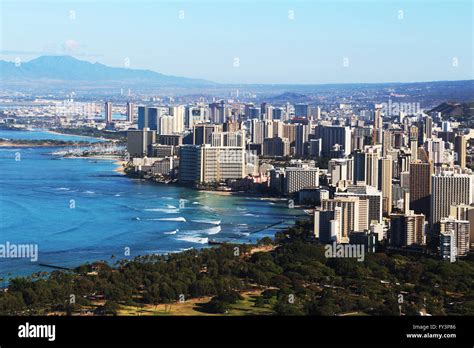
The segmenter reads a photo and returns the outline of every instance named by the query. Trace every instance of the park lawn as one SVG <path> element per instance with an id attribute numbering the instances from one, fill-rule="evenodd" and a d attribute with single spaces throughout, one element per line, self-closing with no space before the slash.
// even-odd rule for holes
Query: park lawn
<path id="1" fill-rule="evenodd" d="M 253 291 L 251 292 L 240 293 L 244 300 L 240 300 L 235 304 L 231 304 L 231 309 L 227 315 L 235 316 L 250 315 L 271 315 L 275 312 L 271 309 L 271 305 L 266 305 L 263 307 L 254 307 L 256 297 L 260 295 L 262 291 Z"/>
<path id="2" fill-rule="evenodd" d="M 183 303 L 174 303 L 171 305 L 160 304 L 156 306 L 147 304 L 143 307 L 127 306 L 121 305 L 117 315 L 122 316 L 150 316 L 154 315 L 159 316 L 218 316 L 222 315 L 231 316 L 260 315 L 271 315 L 273 312 L 270 305 L 266 305 L 265 307 L 254 307 L 255 298 L 260 295 L 261 291 L 250 291 L 241 293 L 243 300 L 239 300 L 236 304 L 232 304 L 229 312 L 225 314 L 220 314 L 206 313 L 198 310 L 199 305 L 210 301 L 211 297 L 196 298 L 188 300 Z"/>
<path id="3" fill-rule="evenodd" d="M 196 305 L 209 302 L 212 297 L 205 297 L 203 298 L 199 298 L 191 299 L 182 303 L 174 303 L 170 305 L 160 304 L 156 306 L 148 304 L 142 308 L 138 308 L 133 306 L 121 306 L 121 307 L 117 314 L 125 316 L 135 316 L 139 315 L 150 316 L 154 315 L 159 316 L 177 315 L 178 316 L 208 316 L 214 314 L 205 313 L 195 310 Z"/>

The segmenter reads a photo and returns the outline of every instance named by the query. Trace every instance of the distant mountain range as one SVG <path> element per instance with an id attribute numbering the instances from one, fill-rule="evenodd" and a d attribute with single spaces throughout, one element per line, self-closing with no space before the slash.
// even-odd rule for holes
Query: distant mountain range
<path id="1" fill-rule="evenodd" d="M 474 80 L 458 81 L 442 81 L 403 83 L 357 83 L 335 84 L 232 84 L 218 83 L 206 80 L 167 75 L 149 70 L 143 70 L 120 67 L 112 67 L 99 63 L 92 63 L 69 56 L 61 55 L 44 56 L 19 64 L 9 61 L 0 60 L 0 92 L 9 94 L 20 92 L 39 95 L 68 95 L 71 91 L 83 96 L 107 96 L 127 93 L 129 88 L 133 94 L 140 94 L 185 96 L 194 95 L 201 96 L 205 94 L 220 97 L 238 92 L 241 98 L 257 98 L 270 103 L 279 104 L 287 102 L 309 102 L 314 104 L 339 103 L 345 100 L 363 103 L 373 103 L 391 99 L 406 102 L 418 102 L 432 107 L 448 100 L 457 102 L 472 101 L 474 93 Z"/>
<path id="2" fill-rule="evenodd" d="M 98 63 L 92 63 L 80 60 L 70 56 L 41 56 L 37 58 L 17 65 L 13 62 L 0 60 L 0 77 L 3 83 L 8 83 L 16 85 L 26 84 L 30 85 L 35 82 L 48 82 L 52 83 L 59 82 L 76 85 L 92 83 L 99 85 L 103 85 L 107 87 L 111 87 L 116 84 L 121 86 L 128 85 L 145 84 L 151 86 L 200 87 L 210 87 L 218 84 L 210 81 L 161 74 L 150 70 L 142 70 L 126 68 L 111 67 Z"/>
<path id="3" fill-rule="evenodd" d="M 445 102 L 434 108 L 429 112 L 441 112 L 444 116 L 449 117 L 460 117 L 464 116 L 469 117 L 474 117 L 474 102 L 467 103 L 463 103 Z"/>

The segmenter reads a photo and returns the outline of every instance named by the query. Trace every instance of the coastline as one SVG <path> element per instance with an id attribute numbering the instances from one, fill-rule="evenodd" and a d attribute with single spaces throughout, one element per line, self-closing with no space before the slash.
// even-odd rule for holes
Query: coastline
<path id="1" fill-rule="evenodd" d="M 99 139 L 102 141 L 112 141 L 114 140 L 104 138 L 102 137 L 95 137 L 84 135 L 79 135 L 67 133 L 63 133 L 48 129 L 46 130 L 44 130 L 44 132 L 57 135 L 62 135 L 78 137 L 91 139 L 89 138 L 98 139 Z"/>
<path id="2" fill-rule="evenodd" d="M 125 175 L 125 166 L 128 162 L 123 159 L 119 156 L 107 155 L 93 155 L 89 156 L 74 156 L 64 157 L 62 158 L 69 159 L 94 159 L 98 160 L 115 161 L 112 163 L 118 166 L 114 169 L 114 171 L 123 175 Z"/>
<path id="3" fill-rule="evenodd" d="M 115 161 L 114 164 L 118 166 L 114 170 L 114 171 L 122 175 L 125 175 L 125 166 L 127 163 L 128 162 L 122 159 Z"/>
<path id="4" fill-rule="evenodd" d="M 36 144 L 34 143 L 22 142 L 0 141 L 0 147 L 5 148 L 9 147 L 12 148 L 18 148 L 33 147 L 37 148 L 46 147 L 65 147 L 63 146 L 78 147 L 86 145 L 84 144 L 80 144 L 76 143 L 72 144 L 56 144 L 46 141 L 43 143 Z"/>
<path id="5" fill-rule="evenodd" d="M 106 161 L 114 164 L 114 167 L 107 165 L 109 172 L 113 171 L 119 173 L 114 176 L 125 176 L 126 174 L 125 170 L 128 162 L 118 155 L 92 155 L 88 156 L 80 156 L 62 157 L 65 158 L 78 158 L 89 159 L 89 165 L 94 166 L 95 160 Z M 263 198 L 261 194 L 257 195 L 248 192 L 240 191 L 231 192 L 225 191 L 193 190 L 196 191 L 207 192 L 219 196 L 230 196 L 234 195 L 241 196 L 266 199 L 278 201 L 278 198 Z M 238 236 L 236 240 L 228 240 L 224 237 L 223 242 L 241 244 L 239 243 L 247 244 L 248 237 Z M 28 144 L 23 144 L 24 147 L 36 147 L 40 148 L 57 147 L 55 144 L 41 144 L 41 146 L 31 146 Z M 202 248 L 212 247 L 214 246 L 207 244 L 195 245 L 192 246 L 193 249 L 198 250 Z M 49 149 L 38 150 L 52 157 Z M 185 251 L 181 249 L 172 251 L 177 253 Z M 275 232 L 271 234 L 271 238 L 274 238 Z M 59 162 L 50 162 L 56 165 Z M 175 186 L 181 186 L 180 184 Z"/>

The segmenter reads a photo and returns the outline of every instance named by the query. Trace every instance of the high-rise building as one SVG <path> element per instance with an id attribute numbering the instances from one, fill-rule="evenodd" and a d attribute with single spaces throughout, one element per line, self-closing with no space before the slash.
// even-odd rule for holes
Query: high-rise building
<path id="1" fill-rule="evenodd" d="M 112 121 L 112 103 L 110 102 L 105 102 L 104 108 L 105 112 L 105 122 L 107 123 L 111 123 Z"/>
<path id="2" fill-rule="evenodd" d="M 283 138 L 287 138 L 289 141 L 291 147 L 291 144 L 295 142 L 296 136 L 296 125 L 294 124 L 284 124 L 283 127 Z"/>
<path id="3" fill-rule="evenodd" d="M 161 135 L 172 135 L 174 132 L 174 120 L 173 116 L 167 115 L 165 115 L 158 118 L 156 118 L 158 122 L 158 134 Z M 154 109 L 150 107 L 149 111 L 149 115 L 154 115 Z M 155 117 L 153 117 L 153 120 L 155 120 Z"/>
<path id="4" fill-rule="evenodd" d="M 322 139 L 310 139 L 309 142 L 309 154 L 312 158 L 317 157 L 321 157 L 322 143 Z"/>
<path id="5" fill-rule="evenodd" d="M 432 138 L 432 134 L 433 120 L 430 116 L 426 116 L 424 120 L 424 132 L 427 139 L 431 139 Z"/>
<path id="6" fill-rule="evenodd" d="M 127 102 L 126 108 L 126 112 L 127 122 L 133 123 L 134 121 L 134 104 L 130 102 Z"/>
<path id="7" fill-rule="evenodd" d="M 156 142 L 156 132 L 147 128 L 141 130 L 133 130 L 127 131 L 127 151 L 131 157 L 137 157 L 152 156 L 152 144 Z"/>
<path id="8" fill-rule="evenodd" d="M 356 231 L 361 231 L 359 227 L 359 220 L 361 217 L 361 213 L 359 210 L 359 197 L 336 197 L 333 199 L 323 199 L 321 202 L 321 206 L 322 210 L 334 211 L 336 207 L 341 208 L 341 218 L 340 225 L 341 231 L 338 237 L 338 242 L 343 243 L 349 243 L 349 233 Z M 367 213 L 366 211 L 365 219 L 368 219 Z"/>
<path id="9" fill-rule="evenodd" d="M 169 115 L 173 117 L 173 132 L 178 133 L 184 132 L 185 107 L 181 105 L 178 106 L 175 106 L 169 107 Z"/>
<path id="10" fill-rule="evenodd" d="M 422 214 L 414 214 L 412 210 L 408 212 L 400 214 L 390 214 L 390 226 L 389 241 L 390 245 L 398 247 L 417 245 L 426 245 L 426 225 L 425 216 Z"/>
<path id="11" fill-rule="evenodd" d="M 435 139 L 428 139 L 425 143 L 424 145 L 427 152 L 428 152 L 429 160 L 433 162 L 434 165 L 438 165 L 441 164 L 446 163 L 445 152 L 446 152 L 445 147 L 445 143 L 442 139 L 438 138 L 433 138 Z"/>
<path id="12" fill-rule="evenodd" d="M 138 106 L 138 129 L 143 129 L 148 128 L 151 130 L 159 130 L 160 123 L 159 119 L 162 115 L 166 115 L 166 108 L 160 107 L 154 107 Z"/>
<path id="13" fill-rule="evenodd" d="M 198 145 L 184 145 L 180 147 L 180 155 L 179 178 L 180 182 L 201 183 L 208 183 L 219 182 L 231 179 L 240 179 L 245 177 L 246 164 L 245 159 L 245 149 L 241 147 L 232 147 L 228 146 L 212 147 L 208 145 L 196 146 Z"/>
<path id="14" fill-rule="evenodd" d="M 349 127 L 335 126 L 318 126 L 315 130 L 315 138 L 319 138 L 322 139 L 322 156 L 329 156 L 335 144 L 341 145 L 344 155 L 349 155 L 351 152 L 351 132 Z"/>
<path id="15" fill-rule="evenodd" d="M 392 144 L 391 146 L 392 138 L 392 133 L 388 130 L 383 130 L 382 135 L 382 156 L 386 157 L 385 156 L 389 153 L 388 152 L 392 150 Z"/>
<path id="16" fill-rule="evenodd" d="M 226 110 L 224 101 L 221 101 L 217 103 L 213 103 L 209 104 L 210 115 L 210 119 L 211 123 L 216 123 L 221 124 L 225 122 L 226 120 Z"/>
<path id="17" fill-rule="evenodd" d="M 143 130 L 141 129 L 148 128 L 148 108 L 145 106 L 138 106 L 138 129 Z"/>
<path id="18" fill-rule="evenodd" d="M 368 185 L 376 188 L 378 187 L 379 171 L 379 160 L 381 157 L 381 151 L 382 149 L 380 145 L 373 145 L 369 146 L 364 146 L 364 152 L 358 151 L 354 153 L 354 182 L 364 182 Z"/>
<path id="19" fill-rule="evenodd" d="M 432 182 L 431 177 L 433 174 L 433 166 L 431 162 L 427 163 L 418 161 L 410 163 L 409 185 L 410 193 L 410 209 L 414 210 L 415 213 L 423 213 L 428 219 L 430 216 L 430 211 L 431 183 Z"/>
<path id="20" fill-rule="evenodd" d="M 202 175 L 201 182 L 207 183 L 212 182 L 219 182 L 231 179 L 240 179 L 245 177 L 245 149 L 242 147 L 229 147 L 231 146 L 213 147 L 205 145 L 201 147 L 202 159 L 201 163 L 202 165 Z"/>
<path id="21" fill-rule="evenodd" d="M 250 120 L 255 119 L 260 120 L 261 118 L 261 108 L 258 108 L 256 107 L 252 104 L 247 104 L 245 107 L 245 116 L 247 120 Z"/>
<path id="22" fill-rule="evenodd" d="M 179 147 L 179 181 L 186 183 L 200 183 L 202 178 L 201 163 L 202 159 L 201 152 L 201 146 L 195 145 L 183 145 Z"/>
<path id="23" fill-rule="evenodd" d="M 454 238 L 454 244 L 456 248 L 456 257 L 461 257 L 466 255 L 469 251 L 470 243 L 470 239 L 469 230 L 470 226 L 469 221 L 465 220 L 457 220 L 454 218 L 448 217 L 446 218 L 442 218 L 440 222 L 440 233 L 453 232 L 452 235 Z"/>
<path id="24" fill-rule="evenodd" d="M 382 193 L 382 208 L 384 213 L 388 215 L 392 212 L 392 188 L 393 166 L 393 161 L 391 155 L 386 157 L 379 160 L 379 188 Z"/>
<path id="25" fill-rule="evenodd" d="M 463 170 L 466 166 L 467 149 L 465 148 L 467 147 L 466 143 L 466 139 L 464 135 L 457 135 L 455 138 L 454 147 L 456 155 L 456 157 L 455 164 L 459 165 Z"/>
<path id="26" fill-rule="evenodd" d="M 321 119 L 321 109 L 318 105 L 316 108 L 315 106 L 315 117 L 313 117 L 317 120 Z"/>
<path id="27" fill-rule="evenodd" d="M 340 181 L 348 181 L 353 182 L 353 162 L 354 162 L 352 158 L 346 158 L 342 159 L 333 159 L 328 162 L 328 173 L 331 179 L 331 186 L 337 186 Z"/>
<path id="28" fill-rule="evenodd" d="M 263 142 L 265 138 L 265 123 L 256 119 L 252 119 L 250 124 L 250 128 L 251 142 L 254 144 L 263 144 Z"/>
<path id="29" fill-rule="evenodd" d="M 240 147 L 245 148 L 245 131 L 238 131 L 236 132 L 213 132 L 211 135 L 211 145 L 214 147 L 227 146 L 236 147 Z"/>
<path id="30" fill-rule="evenodd" d="M 278 157 L 289 156 L 290 152 L 290 144 L 287 138 L 282 138 L 277 137 L 273 138 L 268 138 L 264 139 L 263 146 L 263 156 L 268 157 Z"/>
<path id="31" fill-rule="evenodd" d="M 318 238 L 321 243 L 331 243 L 334 241 L 331 234 L 331 222 L 335 217 L 335 211 L 333 210 L 328 211 L 328 210 L 315 209 L 314 214 L 314 234 L 316 238 Z"/>
<path id="32" fill-rule="evenodd" d="M 298 117 L 309 118 L 310 114 L 310 108 L 308 104 L 296 104 L 295 107 L 295 117 Z"/>
<path id="33" fill-rule="evenodd" d="M 297 124 L 296 126 L 295 141 L 295 154 L 298 156 L 303 156 L 305 153 L 305 146 L 308 140 L 309 133 L 311 128 L 307 125 L 301 124 Z"/>
<path id="34" fill-rule="evenodd" d="M 306 165 L 301 167 L 287 167 L 285 170 L 285 175 L 284 192 L 287 196 L 295 193 L 301 190 L 301 189 L 315 187 L 319 186 L 319 168 L 311 167 Z"/>
<path id="35" fill-rule="evenodd" d="M 373 128 L 372 143 L 374 145 L 378 144 L 382 144 L 383 138 L 383 121 L 381 113 L 381 109 L 380 107 L 376 105 L 374 112 Z"/>
<path id="36" fill-rule="evenodd" d="M 459 204 L 461 205 L 451 205 L 450 210 L 450 217 L 451 217 L 457 220 L 465 220 L 469 221 L 469 225 L 470 233 L 469 231 L 470 249 L 473 250 L 474 248 L 474 205 Z"/>
<path id="37" fill-rule="evenodd" d="M 223 127 L 221 126 L 223 125 L 205 124 L 195 124 L 193 130 L 193 144 L 196 145 L 211 144 L 211 134 L 215 132 L 222 132 Z"/>
<path id="38" fill-rule="evenodd" d="M 452 172 L 442 172 L 439 174 L 432 175 L 431 215 L 430 222 L 431 228 L 435 231 L 439 231 L 439 223 L 441 219 L 450 216 L 450 205 L 467 204 L 471 204 L 473 195 L 474 183 L 472 175 L 464 174 L 456 174 Z"/>
<path id="39" fill-rule="evenodd" d="M 282 121 L 278 120 L 273 120 L 272 123 L 273 129 L 272 131 L 273 137 L 277 137 L 284 138 L 283 133 L 283 127 L 284 123 Z"/>
<path id="40" fill-rule="evenodd" d="M 367 209 L 368 213 L 368 220 L 369 224 L 382 222 L 382 193 L 374 187 L 360 183 L 356 185 L 349 185 L 346 192 L 336 192 L 335 197 L 344 196 L 352 196 L 359 197 L 359 200 L 366 200 L 367 202 L 365 209 Z M 359 205 L 361 210 L 362 203 L 360 201 Z M 360 225 L 359 223 L 359 227 L 362 228 Z"/>
<path id="41" fill-rule="evenodd" d="M 439 242 L 440 250 L 440 255 L 442 260 L 450 262 L 455 262 L 457 254 L 456 241 L 455 232 L 452 230 L 448 230 L 440 234 Z"/>

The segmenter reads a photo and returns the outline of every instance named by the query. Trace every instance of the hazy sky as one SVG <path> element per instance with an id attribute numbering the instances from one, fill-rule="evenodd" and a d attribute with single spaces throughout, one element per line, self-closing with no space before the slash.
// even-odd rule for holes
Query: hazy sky
<path id="1" fill-rule="evenodd" d="M 387 0 L 343 1 L 218 0 L 166 1 L 7 1 L 1 0 L 1 23 L 0 58 L 8 60 L 19 58 L 23 61 L 45 54 L 71 54 L 78 58 L 109 65 L 153 70 L 166 74 L 200 78 L 221 82 L 242 83 L 332 83 L 454 80 L 474 78 L 473 35 L 473 1 L 453 0 L 429 1 L 420 0 L 400 1 Z"/>

